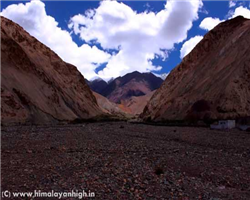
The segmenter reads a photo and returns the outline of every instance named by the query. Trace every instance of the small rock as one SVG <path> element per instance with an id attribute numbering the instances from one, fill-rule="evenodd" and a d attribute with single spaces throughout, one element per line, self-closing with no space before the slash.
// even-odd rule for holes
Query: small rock
<path id="1" fill-rule="evenodd" d="M 224 186 L 219 186 L 218 189 L 223 190 L 227 187 Z"/>

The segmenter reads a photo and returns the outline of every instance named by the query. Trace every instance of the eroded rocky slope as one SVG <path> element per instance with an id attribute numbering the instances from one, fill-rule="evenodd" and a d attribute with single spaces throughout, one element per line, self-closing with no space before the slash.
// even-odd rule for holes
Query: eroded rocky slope
<path id="1" fill-rule="evenodd" d="M 69 121 L 77 119 L 86 119 L 95 117 L 103 113 L 98 106 L 95 98 L 91 91 L 85 82 L 84 78 L 74 65 L 66 63 L 47 47 L 31 36 L 21 27 L 8 19 L 1 17 L 1 77 L 2 81 L 1 90 L 1 102 L 2 124 L 23 123 L 41 124 L 46 123 L 55 123 L 61 121 Z"/>
<path id="2" fill-rule="evenodd" d="M 232 119 L 242 118 L 250 116 L 250 44 L 250 21 L 241 17 L 237 17 L 228 21 L 222 23 L 206 34 L 202 41 L 196 46 L 170 74 L 159 89 L 155 93 L 150 101 L 147 105 L 142 116 L 145 120 L 162 121 L 195 120 Z"/>

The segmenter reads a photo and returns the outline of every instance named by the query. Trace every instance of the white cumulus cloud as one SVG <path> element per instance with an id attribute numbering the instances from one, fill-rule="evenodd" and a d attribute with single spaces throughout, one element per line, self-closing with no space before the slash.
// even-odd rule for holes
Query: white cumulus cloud
<path id="1" fill-rule="evenodd" d="M 142 72 L 157 71 L 161 69 L 161 66 L 155 66 L 151 61 L 156 57 L 160 57 L 166 59 L 170 50 L 174 48 L 174 44 L 184 41 L 187 37 L 187 32 L 191 29 L 193 21 L 198 19 L 198 13 L 202 5 L 201 1 L 194 0 L 179 2 L 174 0 L 170 0 L 165 4 L 165 8 L 156 13 L 145 10 L 145 12 L 138 13 L 124 3 L 113 1 L 101 1 L 98 8 L 89 10 L 82 14 L 75 15 L 70 19 L 69 28 L 83 40 L 89 43 L 79 46 L 72 40 L 72 36 L 70 32 L 59 27 L 57 21 L 46 13 L 45 4 L 38 0 L 34 0 L 30 2 L 10 5 L 1 12 L 1 15 L 12 20 L 20 25 L 33 36 L 56 52 L 63 60 L 76 66 L 83 75 L 89 79 L 98 75 L 105 80 L 111 77 L 117 77 L 136 70 Z M 96 68 L 103 63 L 107 63 L 106 67 L 97 74 L 95 72 Z M 110 54 L 105 50 L 115 49 L 117 54 Z M 99 43 L 104 50 L 99 49 L 95 44 L 95 42 Z"/>
<path id="2" fill-rule="evenodd" d="M 119 50 L 117 54 L 112 56 L 107 65 L 103 70 L 99 71 L 98 75 L 105 79 L 122 75 L 135 70 L 142 72 L 155 71 L 160 70 L 162 66 L 157 66 L 153 65 L 152 61 L 157 55 L 163 58 L 167 58 L 167 52 L 173 48 L 175 43 L 179 43 L 186 39 L 188 30 L 192 27 L 192 22 L 198 18 L 198 13 L 199 9 L 202 5 L 202 2 L 195 0 L 178 2 L 174 0 L 169 0 L 166 4 L 164 9 L 157 13 L 146 11 L 142 13 L 138 13 L 122 2 L 110 1 L 102 1 L 97 9 L 91 10 L 92 15 L 82 14 L 76 15 L 72 17 L 69 24 L 69 28 L 72 28 L 75 34 L 79 34 L 82 39 L 88 42 L 95 41 L 101 44 L 104 49 L 114 49 Z"/>
<path id="3" fill-rule="evenodd" d="M 248 8 L 241 6 L 239 7 L 237 7 L 231 17 L 232 18 L 239 16 L 242 16 L 246 18 L 250 19 L 250 10 Z"/>
<path id="4" fill-rule="evenodd" d="M 234 18 L 238 16 L 242 16 L 246 18 L 250 19 L 250 10 L 248 8 L 241 6 L 238 7 L 234 9 L 236 10 L 229 10 L 228 17 L 228 19 L 230 19 Z M 199 27 L 205 30 L 210 30 L 212 29 L 220 23 L 224 21 L 225 21 L 218 18 L 206 17 L 208 18 L 202 19 L 204 20 L 200 23 Z"/>
<path id="5" fill-rule="evenodd" d="M 45 5 L 43 2 L 36 0 L 23 4 L 13 4 L 9 6 L 1 12 L 1 15 L 7 18 L 12 20 L 20 25 L 28 32 L 33 36 L 56 52 L 63 60 L 76 66 L 81 73 L 88 78 L 96 75 L 94 71 L 97 66 L 92 63 L 100 64 L 109 61 L 110 55 L 105 52 L 100 50 L 95 46 L 92 47 L 86 44 L 79 47 L 73 40 L 69 32 L 60 28 L 54 18 L 46 14 Z"/>
<path id="6" fill-rule="evenodd" d="M 185 42 L 182 47 L 180 51 L 181 54 L 180 57 L 183 58 L 192 51 L 195 46 L 203 39 L 203 36 L 197 36 L 193 37 Z"/>
<path id="7" fill-rule="evenodd" d="M 199 27 L 202 29 L 206 30 L 210 30 L 214 28 L 216 26 L 224 20 L 219 20 L 221 19 L 217 18 L 208 17 L 206 18 L 200 23 Z"/>

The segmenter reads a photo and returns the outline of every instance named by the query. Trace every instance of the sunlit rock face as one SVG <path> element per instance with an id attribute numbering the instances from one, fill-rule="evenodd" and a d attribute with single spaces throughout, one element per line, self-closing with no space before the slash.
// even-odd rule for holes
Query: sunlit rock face
<path id="1" fill-rule="evenodd" d="M 237 17 L 228 21 L 222 23 L 206 34 L 203 39 L 183 60 L 168 76 L 160 88 L 156 91 L 144 110 L 144 112 L 141 116 L 144 120 L 161 121 L 205 120 L 218 119 L 235 119 L 250 116 L 250 53 L 250 21 L 241 17 Z"/>
<path id="2" fill-rule="evenodd" d="M 96 100 L 91 91 L 85 82 L 84 78 L 75 66 L 66 63 L 47 47 L 31 36 L 21 27 L 8 19 L 1 17 L 1 77 L 2 81 L 1 90 L 1 115 L 3 124 L 22 123 L 40 124 L 49 123 L 55 123 L 63 121 L 69 121 L 77 119 L 88 119 L 102 114 L 101 110 L 98 106 Z"/>

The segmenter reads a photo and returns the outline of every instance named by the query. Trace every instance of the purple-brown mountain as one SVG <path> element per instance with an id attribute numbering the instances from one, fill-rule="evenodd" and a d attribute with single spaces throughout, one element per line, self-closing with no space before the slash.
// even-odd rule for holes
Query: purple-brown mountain
<path id="1" fill-rule="evenodd" d="M 30 123 L 34 124 L 55 123 L 62 121 L 70 121 L 78 119 L 86 119 L 95 117 L 103 114 L 103 112 L 99 107 L 95 98 L 80 72 L 73 65 L 66 63 L 50 49 L 31 36 L 21 27 L 8 19 L 1 17 L 1 94 L 1 114 L 2 124 Z"/>
<path id="2" fill-rule="evenodd" d="M 96 79 L 92 81 L 86 81 L 89 86 L 91 89 L 93 91 L 97 93 L 101 94 L 108 85 L 108 83 L 103 80 L 99 78 L 97 79 Z"/>
<path id="3" fill-rule="evenodd" d="M 202 120 L 234 119 L 250 117 L 250 21 L 240 16 L 220 24 L 204 36 L 203 40 L 197 45 L 169 75 L 159 89 L 154 94 L 145 108 L 142 116 L 145 120 L 160 121 L 174 121 L 178 120 L 183 121 L 189 120 L 193 121 Z"/>
<path id="4" fill-rule="evenodd" d="M 135 71 L 136 72 L 129 73 L 124 76 L 116 78 L 108 84 L 104 81 L 98 79 L 94 81 L 88 83 L 92 90 L 104 96 L 114 103 L 118 103 L 119 104 L 123 102 L 125 100 L 127 100 L 134 96 L 141 96 L 146 95 L 159 88 L 161 85 L 163 81 L 162 79 L 158 77 L 151 73 L 142 73 Z"/>

